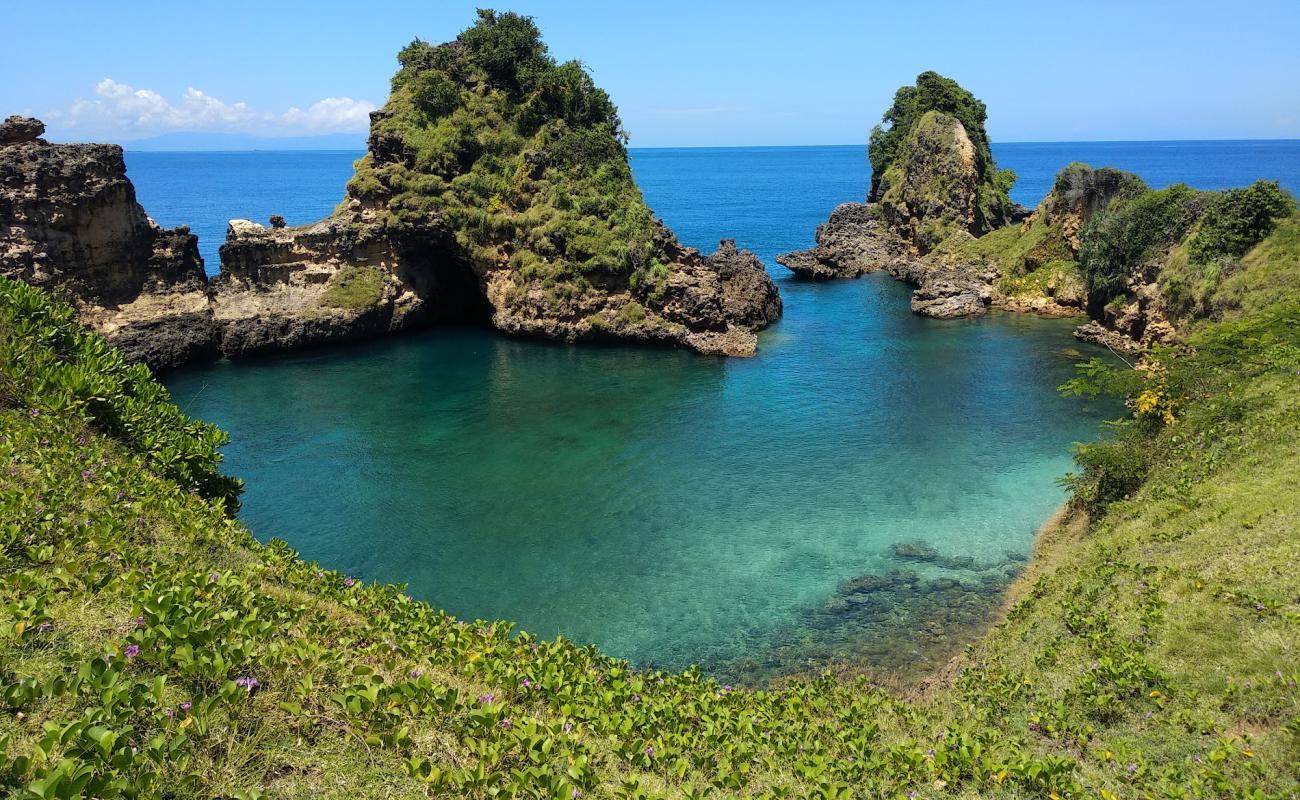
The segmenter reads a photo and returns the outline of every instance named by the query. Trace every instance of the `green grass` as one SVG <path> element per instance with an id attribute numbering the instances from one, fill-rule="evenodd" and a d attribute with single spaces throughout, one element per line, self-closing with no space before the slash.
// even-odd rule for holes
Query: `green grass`
<path id="1" fill-rule="evenodd" d="M 326 307 L 353 310 L 361 310 L 377 305 L 381 297 L 385 281 L 384 274 L 379 268 L 369 267 L 346 266 L 330 277 L 325 289 L 319 299 L 319 305 Z"/>
<path id="2" fill-rule="evenodd" d="M 1094 495 L 1094 519 L 1074 515 L 1044 532 L 1001 621 L 924 687 L 885 689 L 862 678 L 800 677 L 771 690 L 728 689 L 698 674 L 641 671 L 564 640 L 540 642 L 502 622 L 462 622 L 406 597 L 400 587 L 358 581 L 302 561 L 281 543 L 258 544 L 229 513 L 238 486 L 218 477 L 220 432 L 184 418 L 146 371 L 131 367 L 37 289 L 0 279 L 0 668 L 0 793 L 21 797 L 575 797 L 904 797 L 1294 797 L 1300 781 L 1300 576 L 1300 303 L 1287 290 L 1300 276 L 1294 219 L 1241 259 L 1245 267 L 1219 285 L 1225 318 L 1197 326 L 1186 345 L 1155 353 L 1151 369 L 1109 380 L 1099 372 L 1088 381 L 1126 387 L 1140 411 L 1081 461 L 1073 486 L 1081 498 L 1115 464 L 1106 447 L 1123 447 L 1144 457 L 1142 478 L 1115 495 Z"/>

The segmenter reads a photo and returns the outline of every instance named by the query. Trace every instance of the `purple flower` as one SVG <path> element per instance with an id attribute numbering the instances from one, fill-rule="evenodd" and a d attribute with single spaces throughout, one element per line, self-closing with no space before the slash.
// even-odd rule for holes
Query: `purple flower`
<path id="1" fill-rule="evenodd" d="M 565 733 L 571 733 L 574 727 L 571 722 L 564 722 L 563 729 Z"/>
<path id="2" fill-rule="evenodd" d="M 652 744 L 645 747 L 645 753 L 647 757 L 653 758 L 655 753 L 655 749 Z"/>
<path id="3" fill-rule="evenodd" d="M 420 669 L 413 669 L 410 674 L 412 679 L 418 679 L 422 674 Z"/>
<path id="4" fill-rule="evenodd" d="M 208 577 L 210 583 L 214 583 L 218 581 L 220 577 L 218 573 L 212 572 Z"/>
<path id="5" fill-rule="evenodd" d="M 526 690 L 531 689 L 532 683 L 529 678 L 524 678 L 521 682 L 522 688 Z"/>
<path id="6" fill-rule="evenodd" d="M 486 693 L 479 696 L 478 701 L 482 704 L 488 704 L 493 703 L 496 699 L 495 694 L 490 693 Z"/>
<path id="7" fill-rule="evenodd" d="M 323 578 L 325 573 L 322 571 L 317 571 L 315 575 L 316 579 L 318 579 L 318 580 Z"/>
<path id="8" fill-rule="evenodd" d="M 132 622 L 133 627 L 138 629 L 145 627 L 145 618 L 141 615 L 134 618 Z"/>
<path id="9" fill-rule="evenodd" d="M 350 588 L 356 584 L 356 580 L 349 576 L 344 581 L 345 585 Z"/>
<path id="10" fill-rule="evenodd" d="M 236 686 L 243 688 L 251 694 L 254 690 L 260 686 L 260 681 L 254 677 L 250 676 L 244 676 L 235 681 Z"/>
<path id="11" fill-rule="evenodd" d="M 163 710 L 164 715 L 169 718 L 173 717 L 174 713 L 171 707 Z"/>
<path id="12" fill-rule="evenodd" d="M 134 644 L 130 644 L 125 649 L 124 654 L 128 660 L 133 659 L 139 654 L 140 648 Z"/>
<path id="13" fill-rule="evenodd" d="M 510 730 L 512 727 L 512 723 L 509 718 L 501 719 L 500 727 L 505 730 Z"/>
<path id="14" fill-rule="evenodd" d="M 193 705 L 187 701 L 181 703 L 179 707 L 181 711 L 185 712 L 189 712 Z"/>
<path id="15" fill-rule="evenodd" d="M 574 800 L 579 797 L 581 793 L 579 789 L 576 787 L 572 789 L 571 796 Z"/>
<path id="16" fill-rule="evenodd" d="M 29 413 L 32 418 L 40 417 L 40 412 L 38 409 L 32 408 Z"/>
<path id="17" fill-rule="evenodd" d="M 52 622 L 45 621 L 40 623 L 37 627 L 37 631 L 44 632 L 50 630 L 54 627 Z"/>
<path id="18" fill-rule="evenodd" d="M 84 470 L 80 473 L 82 478 L 88 480 L 92 478 L 93 474 L 90 470 Z"/>
<path id="19" fill-rule="evenodd" d="M 1261 602 L 1257 602 L 1255 606 L 1256 610 L 1259 611 L 1264 611 L 1265 609 L 1265 605 Z"/>

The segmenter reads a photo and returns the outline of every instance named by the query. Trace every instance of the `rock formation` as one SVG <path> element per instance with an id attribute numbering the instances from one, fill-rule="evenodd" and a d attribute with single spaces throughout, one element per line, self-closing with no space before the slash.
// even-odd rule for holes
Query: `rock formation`
<path id="1" fill-rule="evenodd" d="M 977 237 L 1010 223 L 1018 212 L 1006 193 L 1015 175 L 996 169 L 984 129 L 985 105 L 952 81 L 929 71 L 919 76 L 915 85 L 901 88 L 883 119 L 891 127 L 873 129 L 869 149 L 873 170 L 867 204 L 847 203 L 836 208 L 828 222 L 818 227 L 814 249 L 781 255 L 777 261 L 801 276 L 816 278 L 853 277 L 885 268 L 904 280 L 917 277 L 912 263 L 952 240 Z M 957 304 L 921 302 L 921 308 L 944 314 L 952 307 L 973 311 L 982 305 L 965 296 Z M 930 288 L 942 296 L 969 295 L 959 281 L 945 276 L 945 285 Z"/>
<path id="2" fill-rule="evenodd" d="M 391 98 L 373 117 L 369 147 L 336 214 L 312 225 L 290 227 L 276 214 L 269 228 L 246 220 L 231 220 L 218 274 L 209 284 L 188 229 L 161 230 L 146 217 L 125 174 L 121 148 L 105 145 L 51 145 L 38 138 L 44 127 L 37 121 L 12 117 L 0 133 L 0 265 L 5 273 L 73 293 L 85 319 L 131 356 L 160 368 L 220 355 L 233 357 L 394 332 L 453 318 L 481 319 L 506 332 L 566 341 L 609 340 L 671 344 L 710 354 L 747 356 L 756 350 L 756 331 L 780 317 L 782 300 L 760 261 L 727 240 L 709 257 L 682 245 L 648 210 L 629 170 L 623 132 L 613 105 L 578 62 L 555 63 L 529 17 L 483 11 L 477 24 L 438 48 L 418 40 L 402 51 Z"/>
<path id="3" fill-rule="evenodd" d="M 79 306 L 83 320 L 100 330 L 132 359 L 163 367 L 216 355 L 218 340 L 196 237 L 186 228 L 162 229 L 146 216 L 126 175 L 121 147 L 113 145 L 57 145 L 40 138 L 45 126 L 35 119 L 11 117 L 0 126 L 0 273 L 68 295 Z"/>
<path id="4" fill-rule="evenodd" d="M 1078 337 L 1130 351 L 1171 339 L 1175 334 L 1159 277 L 1161 263 L 1190 223 L 1183 219 L 1174 237 L 1159 247 L 1147 247 L 1138 262 L 1108 273 L 1105 297 L 1093 288 L 1081 258 L 1086 230 L 1093 220 L 1104 218 L 1113 202 L 1120 206 L 1149 190 L 1138 177 L 1112 169 L 1070 164 L 1058 176 L 1053 188 L 1033 212 L 1012 204 L 1006 194 L 1015 175 L 995 169 L 984 126 L 985 106 L 955 83 L 933 73 L 923 73 L 915 85 L 901 88 L 883 119 L 890 127 L 873 129 L 869 146 L 873 169 L 867 204 L 844 203 L 816 231 L 814 248 L 777 256 L 777 261 L 800 276 L 817 279 L 853 277 L 882 269 L 915 287 L 910 304 L 915 313 L 935 317 L 977 316 L 992 307 L 1051 315 L 1090 314 L 1094 319 L 1077 330 Z"/>

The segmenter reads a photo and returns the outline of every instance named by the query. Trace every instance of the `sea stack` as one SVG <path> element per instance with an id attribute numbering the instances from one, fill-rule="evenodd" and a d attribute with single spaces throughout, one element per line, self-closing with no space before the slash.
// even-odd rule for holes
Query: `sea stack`
<path id="1" fill-rule="evenodd" d="M 450 42 L 436 46 L 417 40 L 402 50 L 388 103 L 372 114 L 368 153 L 359 161 L 340 209 L 330 218 L 308 226 L 267 228 L 241 221 L 232 224 L 221 252 L 221 274 L 214 282 L 216 312 L 228 354 L 274 349 L 286 335 L 295 340 L 327 338 L 342 324 L 355 333 L 402 328 L 450 317 L 480 318 L 505 332 L 565 341 L 608 340 L 673 344 L 712 354 L 753 355 L 757 331 L 781 315 L 781 299 L 758 259 L 726 242 L 710 257 L 683 246 L 646 206 L 629 168 L 624 134 L 615 106 L 578 62 L 556 63 L 529 17 L 483 11 L 475 25 Z"/>
<path id="2" fill-rule="evenodd" d="M 783 307 L 775 285 L 756 256 L 725 239 L 711 256 L 682 245 L 646 205 L 628 164 L 626 137 L 614 105 L 579 62 L 555 62 L 530 17 L 482 11 L 476 23 L 451 42 L 435 46 L 417 39 L 401 51 L 389 101 L 372 115 L 368 147 L 336 213 L 311 225 L 288 226 L 278 214 L 266 226 L 247 220 L 230 220 L 219 275 L 208 282 L 194 236 L 187 228 L 161 229 L 138 204 L 118 145 L 50 145 L 39 121 L 13 116 L 0 129 L 0 273 L 66 291 L 76 300 L 83 321 L 102 332 L 131 359 L 160 368 L 224 356 L 234 357 L 386 334 L 453 319 L 479 320 L 504 332 L 570 342 L 600 340 L 680 346 L 705 354 L 748 356 L 756 353 L 757 331 L 779 318 Z"/>

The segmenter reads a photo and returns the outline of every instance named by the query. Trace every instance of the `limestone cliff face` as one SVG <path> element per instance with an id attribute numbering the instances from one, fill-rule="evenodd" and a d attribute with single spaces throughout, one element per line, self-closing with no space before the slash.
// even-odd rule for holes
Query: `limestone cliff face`
<path id="1" fill-rule="evenodd" d="M 609 340 L 674 345 L 713 355 L 753 356 L 759 329 L 779 318 L 782 307 L 775 285 L 758 259 L 726 239 L 712 256 L 684 246 L 647 209 L 632 176 L 615 110 L 579 64 L 555 64 L 528 18 L 482 11 L 478 26 L 438 49 L 418 41 L 405 50 L 389 104 L 373 115 L 369 147 L 338 211 L 311 226 L 287 227 L 279 216 L 267 227 L 245 220 L 231 220 L 221 254 L 220 274 L 207 282 L 194 237 L 186 228 L 163 230 L 149 220 L 135 198 L 119 148 L 111 145 L 52 145 L 38 138 L 44 127 L 35 120 L 12 118 L 0 130 L 0 264 L 5 274 L 69 292 L 78 300 L 83 320 L 103 332 L 130 357 L 160 368 L 224 356 L 235 357 L 392 333 L 455 318 L 479 320 L 509 333 L 566 341 Z M 514 63 L 488 59 L 498 45 L 530 49 L 528 71 Z"/>
<path id="2" fill-rule="evenodd" d="M 927 111 L 917 122 L 904 140 L 898 158 L 882 175 L 879 188 L 881 212 L 890 229 L 919 253 L 926 253 L 957 232 L 976 233 L 983 232 L 977 224 L 978 195 L 981 178 L 977 164 L 975 148 L 965 128 L 957 118 L 937 111 Z"/>
<path id="3" fill-rule="evenodd" d="M 436 46 L 417 40 L 402 51 L 389 102 L 372 116 L 367 156 L 360 160 L 340 211 L 313 226 L 265 230 L 242 222 L 230 229 L 213 295 L 224 348 L 231 354 L 273 348 L 278 341 L 306 342 L 409 327 L 467 311 L 505 332 L 564 341 L 609 340 L 671 344 L 710 354 L 752 356 L 757 346 L 756 331 L 780 317 L 782 301 L 759 259 L 726 242 L 710 257 L 683 246 L 646 206 L 633 179 L 616 109 L 579 63 L 558 64 L 550 56 L 530 18 L 482 10 L 478 22 L 453 41 Z M 343 280 L 358 285 L 357 269 L 368 270 L 368 292 L 331 290 Z M 344 306 L 331 305 L 330 297 L 345 297 Z M 502 47 L 515 55 L 503 62 Z"/>
<path id="4" fill-rule="evenodd" d="M 385 231 L 361 225 L 355 213 L 337 215 L 307 227 L 267 227 L 245 220 L 231 220 L 226 241 L 220 249 L 221 273 L 213 279 L 211 288 L 214 317 L 220 332 L 223 354 L 232 357 L 356 339 L 415 328 L 454 315 L 460 302 L 474 302 L 463 292 L 442 282 L 436 263 L 446 247 L 436 226 L 424 231 Z"/>
<path id="5" fill-rule="evenodd" d="M 56 145 L 39 138 L 45 127 L 37 120 L 12 116 L 0 126 L 0 273 L 69 295 L 78 306 L 83 320 L 97 328 L 132 359 L 163 367 L 215 355 L 217 335 L 207 297 L 206 279 L 195 236 L 186 228 L 163 229 L 150 220 L 136 199 L 133 185 L 127 180 L 121 147 L 113 145 Z"/>

